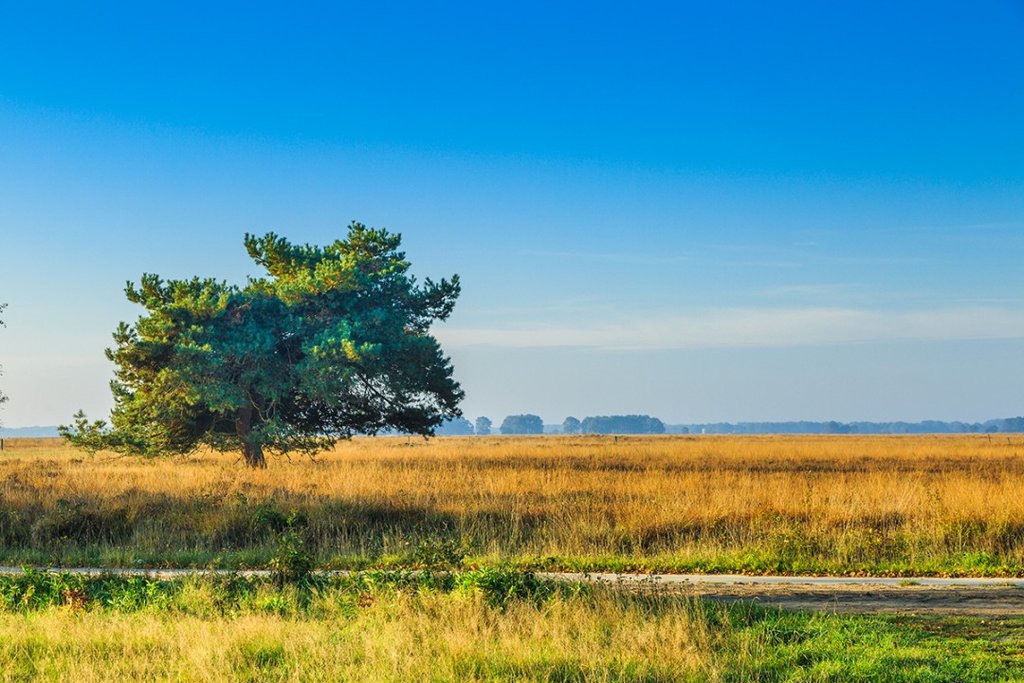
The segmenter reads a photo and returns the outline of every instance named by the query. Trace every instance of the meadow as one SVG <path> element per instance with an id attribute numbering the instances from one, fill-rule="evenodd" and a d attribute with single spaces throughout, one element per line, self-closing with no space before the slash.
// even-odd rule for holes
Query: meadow
<path id="1" fill-rule="evenodd" d="M 358 438 L 312 459 L 272 457 L 267 471 L 246 469 L 235 454 L 200 453 L 189 457 L 153 460 L 76 452 L 56 440 L 9 440 L 0 458 L 0 563 L 120 566 L 264 567 L 281 553 L 282 544 L 301 549 L 319 566 L 336 568 L 497 567 L 556 569 L 778 573 L 988 575 L 1024 575 L 1024 435 L 955 436 L 788 436 L 540 437 Z"/>
<path id="2" fill-rule="evenodd" d="M 0 680 L 101 681 L 140 680 L 209 681 L 666 681 L 979 681 L 1024 679 L 1020 647 L 1024 621 L 789 613 L 742 604 L 714 604 L 667 592 L 627 593 L 607 587 L 552 585 L 515 571 L 477 570 L 442 575 L 377 572 L 279 587 L 260 579 L 196 577 L 171 581 L 114 577 L 87 578 L 40 572 L 0 579 Z"/>
<path id="3" fill-rule="evenodd" d="M 8 440 L 0 457 L 0 563 L 11 565 L 270 568 L 270 576 L 196 575 L 171 580 L 107 575 L 93 577 L 35 570 L 0 576 L 0 681 L 229 680 L 268 681 L 965 681 L 1024 680 L 1024 619 L 866 615 L 794 612 L 704 600 L 684 590 L 544 582 L 533 569 L 1010 575 L 1024 574 L 1023 436 L 940 437 L 486 437 L 355 439 L 313 459 L 273 457 L 267 470 L 248 470 L 236 455 L 205 452 L 182 458 L 147 459 L 75 452 L 56 440 Z M 317 568 L 364 569 L 348 576 L 317 573 Z"/>

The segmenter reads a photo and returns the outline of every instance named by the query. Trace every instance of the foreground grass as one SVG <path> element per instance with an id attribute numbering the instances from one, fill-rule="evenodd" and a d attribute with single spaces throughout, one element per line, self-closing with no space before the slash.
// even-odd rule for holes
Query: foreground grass
<path id="1" fill-rule="evenodd" d="M 110 578 L 88 579 L 40 573 L 0 579 L 0 680 L 107 681 L 111 680 L 250 681 L 323 680 L 382 681 L 753 681 L 877 680 L 882 681 L 975 681 L 1024 680 L 1021 646 L 1024 621 L 927 620 L 786 613 L 740 605 L 715 605 L 672 594 L 632 594 L 603 589 L 549 585 L 515 571 L 483 571 L 441 576 L 376 573 L 368 576 L 280 588 L 262 580 L 193 578 L 171 582 Z"/>
<path id="2" fill-rule="evenodd" d="M 266 566 L 276 554 L 282 533 L 297 533 L 321 566 L 347 568 L 428 566 L 440 559 L 451 566 L 513 566 L 542 569 L 860 574 L 1024 575 L 1024 436 L 597 437 L 357 439 L 315 459 L 274 459 L 268 471 L 246 471 L 235 456 L 205 453 L 187 459 L 147 460 L 75 453 L 55 440 L 10 440 L 0 462 L 0 563 L 120 566 L 209 566 L 233 568 Z"/>

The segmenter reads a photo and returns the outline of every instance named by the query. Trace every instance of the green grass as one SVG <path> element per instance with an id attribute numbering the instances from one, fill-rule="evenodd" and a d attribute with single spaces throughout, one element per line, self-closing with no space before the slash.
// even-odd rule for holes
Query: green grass
<path id="1" fill-rule="evenodd" d="M 449 574 L 380 572 L 279 586 L 265 579 L 198 577 L 168 581 L 107 576 L 91 578 L 39 571 L 0 580 L 0 680 L 114 680 L 118 679 L 235 680 L 738 681 L 982 681 L 1024 680 L 1024 618 L 994 620 L 815 614 L 764 609 L 749 604 L 719 605 L 665 592 L 637 594 L 596 587 L 549 583 L 515 570 L 484 570 Z"/>
<path id="2" fill-rule="evenodd" d="M 442 566 L 460 568 L 513 566 L 523 570 L 543 571 L 655 573 L 736 573 L 753 574 L 919 577 L 923 576 L 964 577 L 1024 577 L 1024 564 L 978 552 L 962 552 L 940 558 L 894 559 L 856 562 L 852 563 L 816 555 L 781 555 L 770 546 L 736 551 L 697 549 L 687 552 L 641 555 L 541 556 L 524 554 L 474 553 L 470 547 L 456 552 Z M 268 568 L 280 551 L 277 540 L 270 539 L 252 547 L 219 549 L 191 548 L 144 549 L 106 544 L 68 545 L 62 548 L 0 547 L 0 564 L 10 566 L 140 568 L 204 568 L 233 570 Z M 459 548 L 457 539 L 437 541 L 433 535 L 425 535 L 418 545 L 408 543 L 404 552 L 379 552 L 363 554 L 332 554 L 316 547 L 309 549 L 317 566 L 324 569 L 359 570 L 375 569 L 390 570 L 415 569 L 439 566 L 422 551 L 439 544 Z"/>

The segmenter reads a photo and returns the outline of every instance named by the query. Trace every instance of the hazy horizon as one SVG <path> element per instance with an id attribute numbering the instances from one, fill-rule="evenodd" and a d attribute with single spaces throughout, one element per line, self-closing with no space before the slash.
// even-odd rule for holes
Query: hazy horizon
<path id="1" fill-rule="evenodd" d="M 12 7 L 0 10 L 0 302 L 9 303 L 0 332 L 0 390 L 11 398 L 0 410 L 4 427 L 63 424 L 81 407 L 93 418 L 107 417 L 112 370 L 102 354 L 118 321 L 133 321 L 141 311 L 124 300 L 123 285 L 149 271 L 168 277 L 213 276 L 237 283 L 258 272 L 241 246 L 243 233 L 275 231 L 296 242 L 325 244 L 342 236 L 351 219 L 400 232 L 415 275 L 437 278 L 459 273 L 464 289 L 451 320 L 434 327 L 466 392 L 466 416 L 536 413 L 552 424 L 568 416 L 646 413 L 673 424 L 753 421 L 981 421 L 1024 414 L 1024 40 L 1024 10 L 1015 2 L 827 5 L 740 3 L 725 7 L 645 5 L 626 12 L 611 4 L 352 8 L 287 13 L 183 5 L 172 16 L 131 4 L 113 9 Z"/>

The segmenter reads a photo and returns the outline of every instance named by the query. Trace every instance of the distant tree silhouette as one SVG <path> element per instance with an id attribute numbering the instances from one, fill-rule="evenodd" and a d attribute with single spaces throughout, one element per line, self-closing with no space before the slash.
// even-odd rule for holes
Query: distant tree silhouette
<path id="1" fill-rule="evenodd" d="M 492 421 L 487 416 L 479 416 L 475 422 L 475 433 L 480 436 L 491 435 Z"/>
<path id="2" fill-rule="evenodd" d="M 531 414 L 516 415 L 508 416 L 504 419 L 500 428 L 500 432 L 505 435 L 526 434 L 543 434 L 543 422 L 539 416 Z"/>
<path id="3" fill-rule="evenodd" d="M 647 415 L 615 415 L 607 416 L 586 417 L 581 424 L 581 433 L 610 434 L 665 434 L 665 426 L 661 420 Z"/>
<path id="4" fill-rule="evenodd" d="M 562 430 L 564 434 L 579 434 L 581 430 L 581 421 L 574 417 L 570 416 L 563 421 Z"/>
<path id="5" fill-rule="evenodd" d="M 457 436 L 472 435 L 474 431 L 473 425 L 467 419 L 460 417 L 445 420 L 435 429 L 435 434 L 445 436 Z"/>

